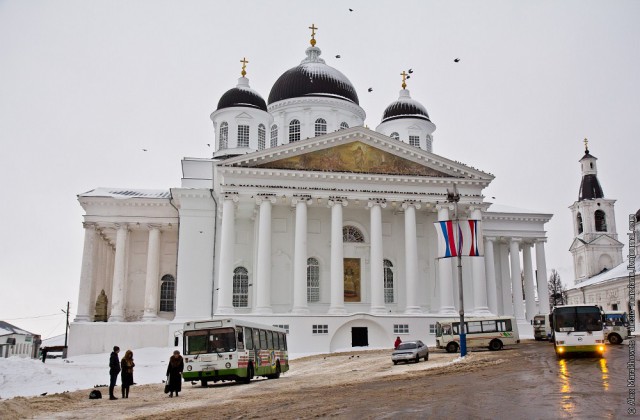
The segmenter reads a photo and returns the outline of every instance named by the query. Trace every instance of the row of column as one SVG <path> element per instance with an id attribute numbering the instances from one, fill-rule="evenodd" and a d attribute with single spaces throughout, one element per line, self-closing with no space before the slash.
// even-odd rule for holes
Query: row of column
<path id="1" fill-rule="evenodd" d="M 130 230 L 128 224 L 113 224 L 116 231 L 115 251 L 112 264 L 109 264 L 106 243 L 106 239 L 100 234 L 98 225 L 94 223 L 84 223 L 85 234 L 78 302 L 77 314 L 74 320 L 76 322 L 87 322 L 92 321 L 91 317 L 95 300 L 98 273 L 98 269 L 112 266 L 110 308 L 109 322 L 117 322 L 124 321 L 125 313 L 125 289 L 127 277 L 127 266 L 129 234 Z M 147 224 L 149 230 L 145 286 L 145 298 L 143 320 L 150 321 L 157 319 L 159 296 L 160 255 L 161 225 Z M 106 250 L 101 253 L 98 248 Z M 105 276 L 109 281 L 109 276 Z"/>

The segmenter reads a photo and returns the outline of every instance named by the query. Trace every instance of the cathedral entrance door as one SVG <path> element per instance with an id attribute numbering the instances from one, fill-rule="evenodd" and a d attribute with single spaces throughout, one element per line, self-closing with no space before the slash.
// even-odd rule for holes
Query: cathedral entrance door
<path id="1" fill-rule="evenodd" d="M 369 345 L 368 340 L 368 327 L 352 327 L 352 347 L 356 347 L 360 346 L 364 347 Z"/>

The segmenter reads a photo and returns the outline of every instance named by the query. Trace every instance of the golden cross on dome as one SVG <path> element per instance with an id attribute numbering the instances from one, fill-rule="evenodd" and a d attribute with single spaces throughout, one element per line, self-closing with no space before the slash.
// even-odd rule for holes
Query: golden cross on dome
<path id="1" fill-rule="evenodd" d="M 406 79 L 407 73 L 403 70 L 404 71 L 400 74 L 402 77 L 402 88 L 405 89 L 407 85 L 406 84 Z"/>
<path id="2" fill-rule="evenodd" d="M 312 25 L 308 28 L 312 30 L 310 44 L 314 47 L 316 43 L 315 36 L 315 31 L 319 28 L 315 26 L 312 22 Z"/>
<path id="3" fill-rule="evenodd" d="M 586 137 L 584 140 L 585 148 L 585 152 L 589 153 L 588 152 L 588 141 Z"/>
<path id="4" fill-rule="evenodd" d="M 250 62 L 248 61 L 244 56 L 242 60 L 239 61 L 242 63 L 242 69 L 241 73 L 242 77 L 245 77 L 246 73 L 246 64 Z"/>

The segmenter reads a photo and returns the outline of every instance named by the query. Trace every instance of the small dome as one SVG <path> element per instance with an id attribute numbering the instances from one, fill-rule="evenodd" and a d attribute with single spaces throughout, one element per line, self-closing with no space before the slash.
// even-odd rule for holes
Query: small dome
<path id="1" fill-rule="evenodd" d="M 430 121 L 426 108 L 420 103 L 410 97 L 409 90 L 403 88 L 400 92 L 400 96 L 398 100 L 390 104 L 385 110 L 383 114 L 382 122 L 391 121 L 391 120 L 407 118 L 416 118 Z"/>
<path id="2" fill-rule="evenodd" d="M 217 110 L 233 107 L 248 107 L 262 110 L 266 112 L 267 108 L 265 101 L 259 94 L 249 87 L 249 83 L 246 77 L 239 78 L 237 87 L 230 89 L 222 95 L 218 103 Z"/>
<path id="3" fill-rule="evenodd" d="M 639 208 L 635 215 L 636 221 L 636 222 L 640 222 L 640 210 Z"/>
<path id="4" fill-rule="evenodd" d="M 600 198 L 604 198 L 603 190 L 599 183 L 597 176 L 594 174 L 588 174 L 583 176 L 582 181 L 580 186 L 579 197 L 579 201 L 596 199 Z"/>
<path id="5" fill-rule="evenodd" d="M 358 97 L 354 87 L 346 76 L 336 69 L 325 64 L 324 60 L 318 57 L 322 53 L 318 47 L 309 47 L 306 51 L 307 57 L 297 66 L 288 70 L 280 76 L 273 86 L 269 95 L 268 102 L 270 104 L 286 99 L 304 97 L 326 97 L 349 101 L 359 105 Z"/>

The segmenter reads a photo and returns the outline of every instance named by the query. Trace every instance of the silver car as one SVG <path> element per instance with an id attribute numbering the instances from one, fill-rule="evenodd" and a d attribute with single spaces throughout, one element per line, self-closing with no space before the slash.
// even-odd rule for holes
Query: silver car
<path id="1" fill-rule="evenodd" d="M 422 357 L 426 362 L 429 357 L 429 351 L 427 346 L 422 341 L 419 340 L 415 341 L 409 341 L 400 343 L 398 347 L 392 354 L 392 360 L 394 365 L 401 361 L 409 362 L 410 361 L 415 361 L 417 364 Z"/>

